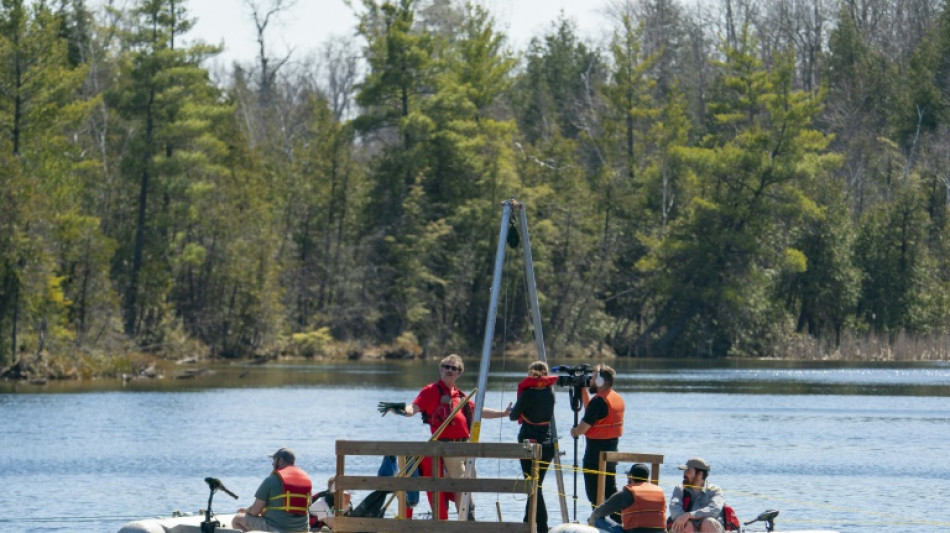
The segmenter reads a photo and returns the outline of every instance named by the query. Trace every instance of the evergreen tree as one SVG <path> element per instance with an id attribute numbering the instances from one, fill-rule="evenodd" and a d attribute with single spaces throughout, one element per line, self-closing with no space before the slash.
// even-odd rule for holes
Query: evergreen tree
<path id="1" fill-rule="evenodd" d="M 76 202 L 80 192 L 75 179 L 74 164 L 81 158 L 68 139 L 69 129 L 82 119 L 88 108 L 77 93 L 86 71 L 69 63 L 67 40 L 62 37 L 62 22 L 44 2 L 28 5 L 21 0 L 8 0 L 0 4 L 0 134 L 0 149 L 4 154 L 3 186 L 6 198 L 0 216 L 0 224 L 6 229 L 0 241 L 0 339 L 9 338 L 13 360 L 21 346 L 41 351 L 50 341 L 70 339 L 68 302 L 63 289 L 66 265 L 58 263 L 57 250 L 67 245 L 68 227 L 85 219 Z M 31 336 L 17 338 L 23 330 Z"/>
<path id="2" fill-rule="evenodd" d="M 120 244 L 115 264 L 115 274 L 124 288 L 125 331 L 130 335 L 145 335 L 148 340 L 158 340 L 170 316 L 168 295 L 172 287 L 172 266 L 181 250 L 174 247 L 185 227 L 190 207 L 188 193 L 197 182 L 216 172 L 208 157 L 214 142 L 210 132 L 212 121 L 222 113 L 218 92 L 200 62 L 218 50 L 200 43 L 183 49 L 177 43 L 193 24 L 180 0 L 138 0 L 131 10 L 123 33 L 125 49 L 121 58 L 120 81 L 108 95 L 108 101 L 125 121 L 129 139 L 122 157 L 122 167 L 130 186 L 125 192 L 135 212 L 115 213 L 123 220 L 116 225 L 116 239 Z"/>
<path id="3" fill-rule="evenodd" d="M 641 263 L 650 273 L 660 302 L 647 334 L 660 354 L 721 356 L 731 352 L 756 353 L 767 350 L 784 318 L 770 297 L 781 271 L 805 271 L 808 262 L 790 239 L 803 221 L 819 213 L 814 198 L 807 195 L 809 184 L 834 169 L 838 158 L 826 152 L 829 139 L 810 126 L 820 109 L 819 96 L 792 90 L 793 61 L 787 56 L 776 58 L 774 69 L 766 70 L 754 55 L 754 40 L 744 31 L 739 49 L 725 49 L 725 59 L 710 108 L 713 122 L 701 146 L 680 151 L 694 171 L 696 195 L 689 199 L 687 210 L 655 248 L 656 260 Z"/>

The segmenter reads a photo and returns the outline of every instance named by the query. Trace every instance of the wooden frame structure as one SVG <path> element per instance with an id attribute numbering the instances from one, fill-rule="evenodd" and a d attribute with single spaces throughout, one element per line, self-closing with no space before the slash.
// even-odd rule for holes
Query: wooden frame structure
<path id="1" fill-rule="evenodd" d="M 432 520 L 408 520 L 396 518 L 368 518 L 343 516 L 339 508 L 334 519 L 334 532 L 339 533 L 372 532 L 403 533 L 496 533 L 536 533 L 536 496 L 541 448 L 539 444 L 517 443 L 478 443 L 458 442 L 354 441 L 338 440 L 336 444 L 337 468 L 335 481 L 337 501 L 343 501 L 343 490 L 382 490 L 394 492 L 413 490 L 434 492 L 434 502 L 439 502 L 440 492 L 485 492 L 526 494 L 529 498 L 529 522 L 485 522 L 440 520 L 436 511 Z M 474 478 L 459 479 L 436 477 L 391 477 L 346 475 L 346 456 L 380 456 L 391 455 L 400 456 L 431 457 L 435 465 L 441 457 L 463 457 L 532 460 L 532 479 Z M 405 516 L 401 509 L 398 515 Z"/>
<path id="2" fill-rule="evenodd" d="M 603 503 L 606 483 L 606 466 L 607 462 L 616 462 L 647 463 L 651 465 L 651 473 L 650 475 L 652 483 L 658 484 L 659 480 L 659 468 L 664 459 L 664 455 L 654 454 L 617 452 L 601 451 L 599 457 L 597 491 L 597 501 L 594 506 L 599 506 Z M 618 483 L 618 487 L 622 484 Z"/>

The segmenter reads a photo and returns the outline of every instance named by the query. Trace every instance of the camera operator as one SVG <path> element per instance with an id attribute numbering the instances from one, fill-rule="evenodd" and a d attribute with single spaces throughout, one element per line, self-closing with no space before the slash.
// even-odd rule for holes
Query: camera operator
<path id="1" fill-rule="evenodd" d="M 619 438 L 622 434 L 625 405 L 622 399 L 612 388 L 615 376 L 615 370 L 606 365 L 597 365 L 589 381 L 589 388 L 583 390 L 584 416 L 578 425 L 570 430 L 572 437 L 578 438 L 582 435 L 586 435 L 586 446 L 582 464 L 584 472 L 585 491 L 592 506 L 597 503 L 597 485 L 600 451 L 617 451 Z M 617 492 L 616 477 L 617 462 L 607 462 L 606 467 L 605 500 Z M 588 391 L 595 396 L 590 398 Z"/>

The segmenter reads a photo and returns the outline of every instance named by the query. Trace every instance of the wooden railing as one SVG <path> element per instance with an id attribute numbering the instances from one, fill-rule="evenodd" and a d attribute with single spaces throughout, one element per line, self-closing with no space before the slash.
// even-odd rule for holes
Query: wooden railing
<path id="1" fill-rule="evenodd" d="M 541 450 L 540 445 L 523 443 L 409 442 L 352 441 L 338 440 L 336 444 L 337 465 L 336 480 L 336 501 L 343 501 L 343 490 L 425 491 L 434 493 L 433 502 L 440 502 L 440 492 L 497 493 L 515 493 L 528 495 L 528 522 L 488 522 L 440 520 L 437 512 L 433 512 L 433 520 L 410 520 L 391 518 L 369 518 L 344 516 L 338 513 L 334 520 L 334 532 L 339 533 L 372 532 L 401 533 L 429 532 L 436 533 L 496 533 L 535 533 L 537 480 Z M 504 479 L 497 478 L 461 479 L 434 477 L 384 477 L 346 474 L 346 456 L 390 456 L 431 457 L 434 465 L 443 457 L 464 457 L 532 460 L 532 478 Z"/>
<path id="2" fill-rule="evenodd" d="M 654 484 L 658 484 L 659 480 L 659 468 L 664 459 L 664 455 L 639 453 L 614 452 L 602 451 L 599 456 L 597 491 L 597 500 L 594 506 L 598 506 L 603 503 L 606 483 L 606 466 L 607 462 L 643 463 L 651 465 L 651 480 Z M 625 474 L 618 469 L 618 476 L 625 480 Z M 625 484 L 618 480 L 617 484 L 618 488 Z"/>

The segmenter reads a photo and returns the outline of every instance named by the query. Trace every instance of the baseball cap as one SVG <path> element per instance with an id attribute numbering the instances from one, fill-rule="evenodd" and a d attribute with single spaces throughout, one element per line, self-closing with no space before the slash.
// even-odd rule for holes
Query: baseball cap
<path id="1" fill-rule="evenodd" d="M 687 470 L 691 468 L 698 470 L 710 471 L 710 466 L 704 459 L 697 457 L 688 460 L 685 464 L 678 467 L 681 470 Z"/>
<path id="2" fill-rule="evenodd" d="M 276 459 L 280 459 L 289 464 L 294 464 L 295 460 L 295 454 L 291 449 L 286 447 L 282 447 L 272 454 L 268 455 L 268 457 Z"/>
<path id="3" fill-rule="evenodd" d="M 632 465 L 628 473 L 628 477 L 641 481 L 649 481 L 650 477 L 650 470 L 645 464 L 637 463 Z"/>

